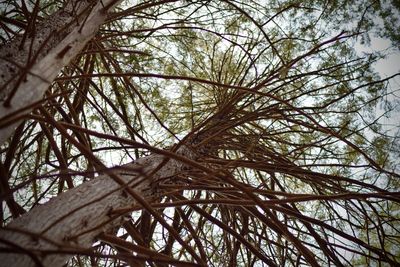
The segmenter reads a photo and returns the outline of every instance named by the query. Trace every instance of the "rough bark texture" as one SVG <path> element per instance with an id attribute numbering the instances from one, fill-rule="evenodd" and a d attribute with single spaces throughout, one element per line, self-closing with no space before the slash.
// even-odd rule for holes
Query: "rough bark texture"
<path id="1" fill-rule="evenodd" d="M 57 46 L 74 28 L 77 24 L 82 21 L 90 6 L 89 1 L 80 1 L 75 0 L 69 2 L 61 9 L 45 20 L 38 23 L 34 27 L 34 29 L 28 29 L 24 34 L 16 37 L 1 48 L 0 53 L 0 68 L 2 72 L 0 76 L 0 85 L 2 89 L 0 92 L 0 98 L 3 102 L 8 96 L 12 87 L 16 86 L 18 76 L 35 63 L 40 60 L 48 54 L 50 50 Z"/>
<path id="2" fill-rule="evenodd" d="M 122 187 L 115 182 L 107 175 L 102 175 L 90 181 L 68 191 L 52 199 L 44 205 L 37 206 L 27 213 L 12 222 L 4 229 L 0 229 L 0 240 L 10 244 L 5 248 L 20 250 L 22 254 L 1 254 L 0 266 L 37 266 L 34 260 L 23 251 L 31 251 L 44 266 L 63 266 L 72 254 L 53 254 L 47 255 L 41 251 L 71 248 L 72 250 L 90 248 L 98 235 L 120 225 L 122 218 L 111 214 L 113 210 L 138 203 L 124 191 Z M 164 159 L 164 156 L 154 154 L 121 167 L 112 171 L 144 198 L 151 197 L 158 193 L 154 191 L 154 186 L 159 180 L 175 176 L 185 165 L 176 160 L 171 159 L 149 178 L 150 173 L 157 168 Z M 193 157 L 191 152 L 183 146 L 178 153 L 183 154 L 188 157 Z M 53 243 L 47 242 L 43 237 L 55 242 Z"/>
<path id="3" fill-rule="evenodd" d="M 0 120 L 2 128 L 0 132 L 0 145 L 11 135 L 20 120 L 16 120 L 16 116 L 29 113 L 32 109 L 27 107 L 42 99 L 45 92 L 52 82 L 60 72 L 62 68 L 68 64 L 81 50 L 84 46 L 95 34 L 99 28 L 104 22 L 107 16 L 104 6 L 109 7 L 116 5 L 119 1 L 107 0 L 99 1 L 91 8 L 92 2 L 80 1 L 70 1 L 73 5 L 69 4 L 64 10 L 57 12 L 45 22 L 37 26 L 39 29 L 31 40 L 27 40 L 20 51 L 21 38 L 17 38 L 4 47 L 0 55 L 0 69 L 5 70 L 1 76 L 0 85 L 2 90 L 0 94 Z M 32 47 L 32 55 L 37 55 L 37 59 L 32 62 L 32 58 L 28 58 L 30 47 Z M 77 21 L 73 6 L 78 14 L 83 13 L 80 17 L 81 22 Z M 52 36 L 44 47 L 40 48 L 49 35 Z M 15 75 L 21 70 L 22 75 Z M 91 12 L 83 12 L 86 8 Z M 13 77 L 16 77 L 15 82 Z"/>

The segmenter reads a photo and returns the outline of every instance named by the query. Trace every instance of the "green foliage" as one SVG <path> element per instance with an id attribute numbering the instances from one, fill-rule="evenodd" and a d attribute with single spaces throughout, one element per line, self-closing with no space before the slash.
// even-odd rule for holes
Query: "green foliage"
<path id="1" fill-rule="evenodd" d="M 358 55 L 354 45 L 373 36 L 382 27 L 373 18 L 392 19 L 396 11 L 390 11 L 388 3 L 366 5 L 361 1 L 154 1 L 124 2 L 111 13 L 107 22 L 50 87 L 47 96 L 49 100 L 26 119 L 26 123 L 1 149 L 1 160 L 9 177 L 6 181 L 16 202 L 27 210 L 41 202 L 102 173 L 94 163 L 93 155 L 110 167 L 131 161 L 151 153 L 138 144 L 147 144 L 157 148 L 166 148 L 177 143 L 186 145 L 198 154 L 196 161 L 207 169 L 198 169 L 193 163 L 175 176 L 154 185 L 158 190 L 149 201 L 176 230 L 187 246 L 178 243 L 175 236 L 144 211 L 125 212 L 122 219 L 128 222 L 112 233 L 124 241 L 152 250 L 155 254 L 98 242 L 93 247 L 93 255 L 77 256 L 70 261 L 69 266 L 109 266 L 128 263 L 146 266 L 163 266 L 154 255 L 166 255 L 183 262 L 188 261 L 210 266 L 249 266 L 370 265 L 399 264 L 399 216 L 398 131 L 393 135 L 386 132 L 375 112 L 377 105 L 394 89 L 385 87 L 387 81 L 374 71 L 373 64 L 382 56 L 378 54 Z M 384 23 L 381 34 L 396 43 L 397 29 Z M 86 154 L 68 141 L 69 136 L 91 151 Z M 15 9 L 10 18 L 22 14 L 20 2 L 12 2 Z M 11 221 L 10 205 L 7 201 L 3 221 Z M 50 3 L 39 12 L 44 15 L 57 5 Z M 60 131 L 59 124 L 66 128 L 66 132 Z M 45 117 L 47 112 L 55 122 Z"/>

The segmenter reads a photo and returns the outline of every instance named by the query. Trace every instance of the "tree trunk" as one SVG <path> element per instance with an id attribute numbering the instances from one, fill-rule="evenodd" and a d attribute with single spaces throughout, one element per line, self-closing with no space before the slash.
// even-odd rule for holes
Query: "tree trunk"
<path id="1" fill-rule="evenodd" d="M 33 209 L 10 223 L 7 227 L 0 230 L 0 240 L 3 244 L 2 251 L 9 249 L 11 253 L 2 254 L 1 266 L 36 266 L 40 263 L 44 266 L 63 266 L 74 253 L 90 248 L 98 235 L 106 232 L 121 224 L 123 218 L 114 213 L 113 210 L 129 206 L 139 205 L 138 201 L 124 191 L 125 187 L 117 183 L 109 175 L 105 174 L 95 178 L 52 199 L 48 202 Z M 112 174 L 117 175 L 121 178 L 127 187 L 131 188 L 144 199 L 156 197 L 155 186 L 158 181 L 175 175 L 183 169 L 184 164 L 174 159 L 169 160 L 153 174 L 151 173 L 158 168 L 165 158 L 165 156 L 154 154 L 111 170 Z M 181 147 L 177 152 L 182 155 L 191 158 L 193 154 L 185 147 Z M 64 253 L 50 254 L 55 250 L 70 252 L 70 254 Z"/>
<path id="2" fill-rule="evenodd" d="M 153 173 L 164 160 L 165 156 L 154 154 L 137 161 L 114 169 L 58 196 L 43 205 L 37 206 L 27 213 L 11 222 L 7 227 L 0 229 L 0 240 L 2 252 L 0 266 L 63 266 L 71 256 L 91 247 L 97 236 L 121 224 L 122 217 L 115 214 L 111 211 L 124 207 L 142 204 L 144 199 L 155 197 L 154 185 L 158 180 L 173 176 L 183 169 L 183 164 L 175 160 L 170 160 L 157 171 Z M 31 112 L 37 102 L 42 100 L 45 92 L 60 72 L 82 49 L 95 34 L 107 17 L 107 11 L 120 2 L 115 0 L 87 1 L 71 0 L 65 7 L 37 26 L 35 34 L 17 37 L 0 51 L 0 69 L 4 70 L 0 78 L 0 144 L 4 143 L 19 123 L 23 116 Z M 181 147 L 180 153 L 190 158 L 188 150 Z"/>
<path id="3" fill-rule="evenodd" d="M 65 7 L 40 24 L 36 25 L 38 30 L 34 33 L 27 34 L 27 39 L 20 35 L 2 48 L 0 54 L 0 68 L 2 72 L 0 79 L 0 129 L 0 144 L 4 143 L 14 130 L 20 121 L 21 115 L 30 114 L 34 104 L 42 99 L 46 90 L 60 72 L 82 49 L 85 45 L 95 34 L 106 19 L 108 10 L 120 2 L 115 0 L 89 1 L 71 0 Z"/>

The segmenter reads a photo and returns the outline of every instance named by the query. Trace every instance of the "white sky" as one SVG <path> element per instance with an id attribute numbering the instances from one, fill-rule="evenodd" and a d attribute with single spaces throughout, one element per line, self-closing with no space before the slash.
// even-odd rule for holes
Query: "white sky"
<path id="1" fill-rule="evenodd" d="M 361 55 L 365 52 L 371 52 L 378 51 L 382 52 L 387 55 L 384 59 L 378 60 L 374 65 L 375 69 L 380 75 L 382 79 L 393 75 L 400 72 L 400 51 L 394 48 L 389 40 L 380 38 L 371 38 L 371 42 L 370 46 L 364 46 L 356 43 L 355 50 Z M 400 75 L 392 79 L 391 79 L 388 85 L 388 90 L 392 93 L 388 95 L 387 100 L 395 102 L 397 100 L 397 108 L 391 113 L 391 117 L 382 117 L 380 122 L 385 125 L 384 128 L 385 130 L 389 130 L 392 135 L 399 134 L 400 122 Z M 383 107 L 378 105 L 376 108 L 376 113 L 377 117 L 383 114 Z"/>

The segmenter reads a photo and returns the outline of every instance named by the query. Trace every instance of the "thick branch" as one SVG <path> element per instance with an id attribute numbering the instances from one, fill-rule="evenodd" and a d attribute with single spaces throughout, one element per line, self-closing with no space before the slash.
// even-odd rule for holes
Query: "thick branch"
<path id="1" fill-rule="evenodd" d="M 45 92 L 52 82 L 60 72 L 62 68 L 68 64 L 82 49 L 85 45 L 95 34 L 101 25 L 105 22 L 107 15 L 107 11 L 104 7 L 110 8 L 119 3 L 119 1 L 111 0 L 98 1 L 89 13 L 83 12 L 90 9 L 91 3 L 78 4 L 78 9 L 76 13 L 70 7 L 56 13 L 44 23 L 39 26 L 40 30 L 29 41 L 25 41 L 25 45 L 21 47 L 21 37 L 16 38 L 5 47 L 3 47 L 0 56 L 0 69 L 4 70 L 0 80 L 0 84 L 2 91 L 0 93 L 0 121 L 2 125 L 7 124 L 0 132 L 0 145 L 12 134 L 19 121 L 16 117 L 20 118 L 21 114 L 28 114 L 32 109 L 27 107 L 42 99 Z M 71 4 L 76 3 L 84 1 L 70 1 Z M 78 21 L 76 14 L 80 13 Z M 34 53 L 30 59 L 28 55 Z M 17 79 L 12 79 L 15 75 Z M 21 74 L 16 76 L 19 71 Z"/>
<path id="2" fill-rule="evenodd" d="M 61 249 L 83 250 L 90 248 L 97 236 L 121 224 L 122 217 L 116 215 L 111 211 L 130 205 L 138 205 L 134 199 L 124 192 L 124 188 L 119 185 L 107 175 L 102 175 L 90 181 L 68 191 L 51 200 L 45 204 L 34 208 L 30 211 L 12 222 L 5 228 L 0 230 L 0 240 L 3 244 L 1 250 L 12 250 L 20 253 L 8 253 L 1 256 L 0 266 L 35 266 L 35 260 L 41 262 L 45 266 L 62 266 L 72 256 L 67 254 L 46 254 L 45 251 Z M 154 154 L 121 167 L 116 168 L 112 172 L 117 175 L 131 188 L 144 198 L 151 198 L 155 196 L 154 185 L 158 181 L 175 175 L 183 169 L 184 164 L 176 160 L 170 159 L 156 172 L 151 175 L 151 173 L 158 168 L 166 157 Z M 180 147 L 179 153 L 190 157 L 191 153 L 184 147 Z M 31 255 L 26 254 L 29 250 Z"/>

